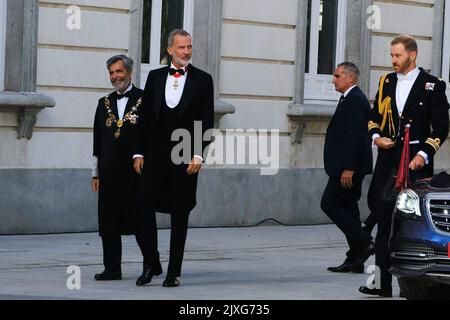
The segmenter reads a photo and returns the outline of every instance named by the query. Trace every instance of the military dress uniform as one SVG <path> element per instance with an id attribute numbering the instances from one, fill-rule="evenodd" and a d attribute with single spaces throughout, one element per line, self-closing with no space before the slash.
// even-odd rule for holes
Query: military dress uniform
<path id="1" fill-rule="evenodd" d="M 410 125 L 410 157 L 411 161 L 418 153 L 426 159 L 426 166 L 410 174 L 412 183 L 417 179 L 433 175 L 433 157 L 447 138 L 449 127 L 449 117 L 448 113 L 449 105 L 445 94 L 446 86 L 445 82 L 427 73 L 421 68 L 415 70 L 418 74 L 409 92 L 402 92 L 406 98 L 403 109 L 399 112 L 397 104 L 399 100 L 399 91 L 398 87 L 399 77 L 395 72 L 383 76 L 380 80 L 379 90 L 375 98 L 374 107 L 371 111 L 368 126 L 370 136 L 374 138 L 378 136 L 390 138 L 396 142 L 395 147 L 387 150 L 379 148 L 377 160 L 374 172 L 371 191 L 374 199 L 374 209 L 378 227 L 375 252 L 376 262 L 381 271 L 381 289 L 387 291 L 391 290 L 392 275 L 387 271 L 390 267 L 388 245 L 392 215 L 396 200 L 387 201 L 381 197 L 386 186 L 391 180 L 393 175 L 398 169 L 403 148 L 404 135 L 406 126 Z"/>

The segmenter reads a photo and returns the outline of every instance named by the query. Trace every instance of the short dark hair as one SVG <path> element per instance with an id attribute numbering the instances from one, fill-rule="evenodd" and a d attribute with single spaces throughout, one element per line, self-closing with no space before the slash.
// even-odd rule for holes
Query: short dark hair
<path id="1" fill-rule="evenodd" d="M 354 63 L 345 61 L 339 64 L 338 67 L 343 67 L 345 71 L 350 73 L 353 74 L 354 77 L 357 82 L 358 80 L 360 75 L 360 71 L 358 67 Z"/>
<path id="2" fill-rule="evenodd" d="M 417 42 L 413 36 L 404 34 L 405 35 L 400 35 L 394 38 L 391 42 L 391 46 L 399 44 L 403 44 L 405 48 L 408 52 L 418 52 L 418 47 Z"/>
<path id="3" fill-rule="evenodd" d="M 168 48 L 172 47 L 174 42 L 174 39 L 176 35 L 184 36 L 188 36 L 188 37 L 192 38 L 192 37 L 189 32 L 186 31 L 182 29 L 175 29 L 171 31 L 168 37 Z"/>
<path id="4" fill-rule="evenodd" d="M 134 64 L 134 63 L 133 59 L 125 55 L 115 55 L 107 60 L 107 62 L 106 62 L 108 70 L 109 70 L 111 65 L 119 61 L 122 61 L 124 64 L 125 68 L 128 72 L 132 72 Z"/>

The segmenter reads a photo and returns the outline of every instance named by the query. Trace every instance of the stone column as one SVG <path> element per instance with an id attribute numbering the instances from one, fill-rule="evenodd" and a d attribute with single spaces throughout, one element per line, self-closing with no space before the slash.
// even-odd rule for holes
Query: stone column
<path id="1" fill-rule="evenodd" d="M 4 96 L 0 99 L 0 110 L 12 110 L 17 111 L 18 120 L 17 137 L 31 139 L 34 125 L 36 124 L 37 115 L 42 108 L 55 106 L 55 102 L 53 98 L 44 95 L 36 94 L 37 56 L 38 22 L 38 17 L 39 11 L 38 0 L 8 0 L 7 5 L 7 17 L 5 53 L 5 93 L 0 93 Z"/>

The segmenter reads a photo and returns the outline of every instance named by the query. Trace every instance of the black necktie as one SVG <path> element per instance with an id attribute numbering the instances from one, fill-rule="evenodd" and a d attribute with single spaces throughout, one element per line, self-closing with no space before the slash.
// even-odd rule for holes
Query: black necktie
<path id="1" fill-rule="evenodd" d="M 185 73 L 186 72 L 182 69 L 178 69 L 170 68 L 169 71 L 170 75 L 175 75 L 177 73 L 181 75 L 184 75 Z"/>
<path id="2" fill-rule="evenodd" d="M 339 98 L 339 103 L 338 104 L 342 103 L 345 99 L 344 95 L 341 95 L 340 100 Z"/>
<path id="3" fill-rule="evenodd" d="M 129 98 L 131 94 L 131 91 L 129 91 L 123 94 L 119 94 L 115 95 L 117 96 L 117 100 L 119 100 L 125 97 Z"/>

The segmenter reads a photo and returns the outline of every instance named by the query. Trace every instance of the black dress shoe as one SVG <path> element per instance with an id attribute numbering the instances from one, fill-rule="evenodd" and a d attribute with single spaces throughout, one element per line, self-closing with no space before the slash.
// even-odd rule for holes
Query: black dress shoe
<path id="1" fill-rule="evenodd" d="M 360 253 L 355 262 L 355 264 L 364 264 L 369 257 L 375 253 L 375 243 L 371 241 L 367 246 L 362 249 Z"/>
<path id="2" fill-rule="evenodd" d="M 180 284 L 180 277 L 173 277 L 167 276 L 162 285 L 164 287 L 178 287 Z"/>
<path id="3" fill-rule="evenodd" d="M 112 273 L 104 271 L 102 273 L 96 274 L 94 275 L 94 279 L 98 281 L 102 281 L 117 280 L 122 280 L 122 276 L 121 272 L 116 272 Z"/>
<path id="4" fill-rule="evenodd" d="M 157 267 L 144 266 L 144 269 L 142 275 L 137 279 L 136 284 L 138 286 L 143 286 L 151 282 L 153 276 L 157 276 L 161 274 L 162 274 L 162 268 L 160 264 L 159 263 Z"/>
<path id="5" fill-rule="evenodd" d="M 350 271 L 353 273 L 362 273 L 360 274 L 364 273 L 364 264 L 352 264 L 350 267 Z"/>
<path id="6" fill-rule="evenodd" d="M 327 268 L 327 270 L 333 272 L 346 273 L 350 272 L 357 273 L 364 273 L 364 265 L 362 264 L 356 264 L 345 262 L 341 265 L 336 267 L 331 267 Z"/>
<path id="7" fill-rule="evenodd" d="M 369 289 L 368 287 L 362 286 L 359 288 L 359 292 L 369 295 L 377 295 L 383 297 L 392 297 L 392 288 L 388 289 L 379 289 L 373 288 L 375 289 Z"/>

